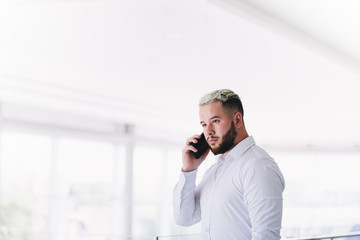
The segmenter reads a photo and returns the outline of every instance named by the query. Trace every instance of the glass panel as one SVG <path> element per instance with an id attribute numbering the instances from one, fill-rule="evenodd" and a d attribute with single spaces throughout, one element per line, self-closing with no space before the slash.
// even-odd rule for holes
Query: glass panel
<path id="1" fill-rule="evenodd" d="M 166 153 L 165 164 L 165 176 L 163 183 L 163 188 L 164 190 L 161 196 L 161 209 L 160 228 L 157 234 L 166 235 L 180 235 L 189 234 L 200 233 L 200 223 L 190 227 L 183 227 L 176 224 L 174 220 L 173 213 L 173 205 L 172 207 L 173 199 L 173 190 L 178 180 L 182 164 L 182 149 L 180 148 L 178 149 L 170 150 Z M 207 165 L 202 167 L 203 169 L 208 167 L 208 165 L 212 162 L 211 158 L 203 163 Z M 201 179 L 204 171 L 200 169 L 197 177 Z"/>
<path id="2" fill-rule="evenodd" d="M 96 142 L 83 140 L 69 139 L 61 139 L 59 142 L 59 176 L 64 182 L 82 184 L 104 184 L 108 186 L 112 181 L 114 177 L 113 175 L 114 153 L 114 147 L 112 144 L 101 142 Z M 94 188 L 86 190 L 82 192 L 92 193 L 100 191 L 101 193 L 108 192 L 107 188 Z"/>
<path id="3" fill-rule="evenodd" d="M 0 182 L 1 186 L 2 196 L 15 197 L 29 197 L 32 195 L 49 195 L 49 182 L 51 158 L 51 142 L 49 137 L 15 133 L 5 132 L 1 134 L 1 177 L 2 181 Z"/>
<path id="4" fill-rule="evenodd" d="M 134 171 L 133 173 L 134 185 L 134 206 L 133 229 L 133 235 L 138 236 L 154 236 L 157 234 L 159 227 L 158 223 L 159 221 L 160 201 L 163 191 L 163 184 L 165 176 L 164 167 L 164 153 L 160 149 L 143 146 L 136 146 L 134 149 L 134 163 L 133 167 Z"/>
<path id="5" fill-rule="evenodd" d="M 159 149 L 148 147 L 140 146 L 134 147 L 134 163 L 133 167 L 134 171 L 133 173 L 134 185 L 134 198 L 136 202 L 146 202 L 150 201 L 155 202 L 159 201 L 159 197 L 161 194 L 161 185 L 164 180 L 165 175 L 164 170 L 164 153 Z"/>
<path id="6" fill-rule="evenodd" d="M 56 221 L 53 231 L 58 232 L 67 233 L 92 234 L 96 233 L 101 234 L 107 234 L 111 233 L 111 197 L 113 192 L 112 187 L 114 176 L 114 146 L 108 143 L 69 139 L 60 139 L 58 147 L 58 185 L 57 194 L 58 198 L 54 205 L 54 221 Z"/>
<path id="7" fill-rule="evenodd" d="M 158 231 L 159 213 L 159 208 L 157 205 L 151 204 L 136 204 L 134 207 L 134 218 L 133 231 L 133 235 L 138 236 L 148 237 L 156 235 Z"/>
<path id="8" fill-rule="evenodd" d="M 141 236 L 142 237 L 134 236 L 122 236 L 107 234 L 74 234 L 68 233 L 70 234 L 64 233 L 41 233 L 35 232 L 37 233 L 32 233 L 31 238 L 29 237 L 23 237 L 25 236 L 18 233 L 11 235 L 11 238 L 0 238 L 0 239 L 9 240 L 51 240 L 55 239 L 68 240 L 154 240 L 157 238 L 154 236 L 147 237 Z M 1 234 L 0 237 L 4 237 Z"/>
<path id="9" fill-rule="evenodd" d="M 167 152 L 165 161 L 166 171 L 165 170 L 166 181 L 164 181 L 166 194 L 168 197 L 167 199 L 171 200 L 172 198 L 172 192 L 174 187 L 178 180 L 181 169 L 182 163 L 182 154 L 181 149 L 177 149 L 179 150 L 175 150 L 169 151 Z"/>
<path id="10" fill-rule="evenodd" d="M 360 197 L 357 183 L 360 182 L 360 175 L 358 174 L 360 153 L 322 152 L 298 153 L 299 152 L 288 153 L 282 152 L 273 154 L 280 167 L 283 172 L 286 182 L 286 188 L 284 194 L 283 236 L 296 237 L 310 236 L 322 234 L 335 234 L 353 231 L 354 225 L 358 224 L 358 217 L 360 214 Z"/>
<path id="11" fill-rule="evenodd" d="M 181 235 L 165 236 L 161 236 L 157 237 L 157 240 L 200 240 L 201 238 L 200 234 L 195 234 L 193 235 Z"/>
<path id="12" fill-rule="evenodd" d="M 28 134 L 24 134 L 8 132 L 2 132 L 0 141 L 1 145 L 0 170 L 0 220 L 0 236 L 10 239 L 30 239 L 30 232 L 48 231 L 49 198 L 51 162 L 51 141 L 49 137 Z"/>

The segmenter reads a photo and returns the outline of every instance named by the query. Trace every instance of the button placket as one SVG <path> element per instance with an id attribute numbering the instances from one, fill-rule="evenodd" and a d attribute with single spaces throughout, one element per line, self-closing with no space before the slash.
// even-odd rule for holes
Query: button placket
<path id="1" fill-rule="evenodd" d="M 212 179 L 212 185 L 211 192 L 209 198 L 208 218 L 207 221 L 207 228 L 205 228 L 206 232 L 207 233 L 209 238 L 207 239 L 211 239 L 210 236 L 211 217 L 212 211 L 212 205 L 214 197 L 214 193 L 216 189 L 216 187 L 223 175 L 223 174 L 228 166 L 229 164 L 225 161 L 226 157 L 225 159 L 219 160 L 217 164 L 219 165 L 214 170 L 214 171 Z"/>

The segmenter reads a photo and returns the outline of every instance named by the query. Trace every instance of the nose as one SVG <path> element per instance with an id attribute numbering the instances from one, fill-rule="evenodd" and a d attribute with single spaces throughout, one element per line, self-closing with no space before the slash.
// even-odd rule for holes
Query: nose
<path id="1" fill-rule="evenodd" d="M 207 136 L 211 136 L 215 134 L 215 132 L 211 124 L 209 124 L 209 126 L 208 124 L 204 130 L 205 135 Z"/>

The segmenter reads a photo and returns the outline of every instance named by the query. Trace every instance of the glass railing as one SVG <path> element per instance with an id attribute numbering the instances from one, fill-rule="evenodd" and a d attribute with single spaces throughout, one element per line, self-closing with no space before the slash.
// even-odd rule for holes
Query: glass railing
<path id="1" fill-rule="evenodd" d="M 360 240 L 360 232 L 354 232 L 350 233 L 340 234 L 334 235 L 336 234 L 330 235 L 323 235 L 307 237 L 293 238 L 281 238 L 284 240 Z M 155 237 L 155 240 L 200 240 L 200 234 L 196 234 L 192 235 L 181 235 L 165 236 L 161 236 Z"/>
<path id="2" fill-rule="evenodd" d="M 35 240 L 201 240 L 200 234 L 173 235 L 165 236 L 121 236 L 115 235 L 93 234 L 72 234 L 50 233 L 38 233 L 30 232 L 24 235 L 24 232 L 16 234 L 0 234 L 0 240 L 22 240 L 26 239 Z M 360 240 L 360 232 L 351 232 L 351 233 L 313 236 L 306 237 L 286 238 L 282 238 L 282 240 Z"/>
<path id="3" fill-rule="evenodd" d="M 180 235 L 164 236 L 158 236 L 154 239 L 157 240 L 199 240 L 201 239 L 200 234 L 194 234 L 192 235 Z"/>
<path id="4" fill-rule="evenodd" d="M 14 232 L 8 233 L 4 232 L 0 232 L 0 240 L 153 240 L 159 238 L 152 236 L 124 236 L 105 234 L 77 234 L 57 233 L 46 233 L 24 232 Z"/>
<path id="5" fill-rule="evenodd" d="M 321 235 L 309 237 L 301 238 L 290 238 L 287 240 L 360 240 L 360 232 L 354 232 L 350 233 L 338 234 L 325 235 Z"/>

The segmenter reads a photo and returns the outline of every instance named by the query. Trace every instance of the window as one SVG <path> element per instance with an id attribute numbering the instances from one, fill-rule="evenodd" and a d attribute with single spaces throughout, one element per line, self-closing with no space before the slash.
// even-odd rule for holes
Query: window
<path id="1" fill-rule="evenodd" d="M 286 181 L 286 186 L 284 194 L 284 203 L 283 226 L 284 235 L 289 237 L 308 236 L 316 234 L 323 234 L 342 233 L 351 231 L 359 222 L 360 204 L 360 196 L 357 182 L 360 182 L 360 175 L 358 174 L 360 154 L 356 152 L 279 152 L 273 154 L 283 173 Z"/>
<path id="2" fill-rule="evenodd" d="M 124 206 L 131 208 L 132 234 L 139 239 L 152 239 L 157 235 L 170 235 L 195 234 L 200 232 L 200 224 L 185 228 L 176 225 L 173 219 L 172 200 L 172 191 L 178 179 L 181 163 L 181 146 L 168 147 L 161 144 L 140 143 L 136 141 L 128 145 L 118 143 L 112 139 L 99 141 L 94 138 L 70 137 L 65 134 L 33 134 L 22 132 L 2 131 L 0 141 L 0 235 L 13 239 L 61 240 L 65 238 L 74 240 L 83 239 L 92 239 L 103 240 L 126 235 L 124 227 L 129 219 Z M 360 196 L 357 184 L 360 180 L 358 173 L 360 152 L 303 152 L 275 152 L 271 153 L 280 166 L 286 181 L 286 188 L 284 194 L 283 236 L 294 237 L 348 232 L 358 227 L 360 211 Z M 214 156 L 210 156 L 199 168 L 197 181 L 200 181 L 205 171 L 215 160 Z M 126 151 L 133 151 L 133 174 L 126 174 Z M 127 196 L 125 184 L 131 184 L 133 196 Z M 134 200 L 128 205 L 128 199 Z"/>
<path id="3" fill-rule="evenodd" d="M 113 190 L 115 176 L 114 163 L 114 146 L 108 143 L 64 138 L 58 140 L 57 178 L 57 192 L 55 193 L 56 211 L 53 213 L 57 222 L 56 228 L 51 230 L 56 232 L 77 233 L 107 234 L 111 233 L 111 225 L 112 213 L 111 209 L 112 205 L 114 189 Z"/>
<path id="4" fill-rule="evenodd" d="M 1 219 L 0 226 L 0 236 L 23 239 L 64 239 L 64 235 L 80 236 L 84 235 L 121 235 L 122 217 L 122 207 L 124 183 L 123 179 L 125 168 L 125 146 L 106 142 L 67 138 L 60 138 L 41 135 L 18 133 L 5 131 L 1 133 L 0 178 L 0 215 Z"/>
<path id="5" fill-rule="evenodd" d="M 44 136 L 16 133 L 4 132 L 1 134 L 0 177 L 0 209 L 1 207 L 0 216 L 1 220 L 0 235 L 8 232 L 12 229 L 17 229 L 8 234 L 12 237 L 18 236 L 22 239 L 28 239 L 30 232 L 34 230 L 41 231 L 46 231 L 48 226 L 49 199 L 50 189 L 51 159 L 51 138 Z"/>

